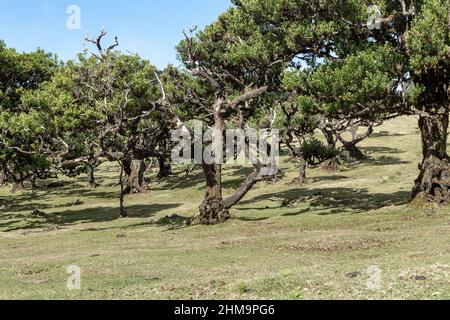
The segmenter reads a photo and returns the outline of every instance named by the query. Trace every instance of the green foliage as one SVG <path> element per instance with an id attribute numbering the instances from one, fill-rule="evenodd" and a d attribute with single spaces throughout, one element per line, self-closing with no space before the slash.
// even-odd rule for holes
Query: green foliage
<path id="1" fill-rule="evenodd" d="M 420 72 L 428 68 L 436 67 L 442 59 L 449 59 L 450 53 L 450 41 L 449 18 L 448 13 L 450 10 L 450 2 L 447 0 L 429 0 L 424 2 L 422 9 L 417 18 L 412 23 L 412 28 L 406 33 L 406 43 L 407 47 L 410 51 L 411 60 L 410 64 L 415 72 Z"/>
<path id="2" fill-rule="evenodd" d="M 296 100 L 299 107 L 306 113 L 324 113 L 331 116 L 335 115 L 355 113 L 370 107 L 369 113 L 376 113 L 376 107 L 381 104 L 389 96 L 395 96 L 396 90 L 394 81 L 398 56 L 390 45 L 374 46 L 366 50 L 361 51 L 347 57 L 346 62 L 331 62 L 320 66 L 314 70 L 290 70 L 285 73 L 284 86 L 287 90 L 293 90 L 298 93 Z"/>
<path id="3" fill-rule="evenodd" d="M 49 162 L 43 153 L 44 146 L 50 134 L 50 128 L 46 126 L 47 115 L 40 105 L 27 106 L 26 101 L 31 92 L 40 88 L 45 81 L 49 80 L 59 65 L 55 57 L 40 50 L 30 53 L 19 53 L 12 49 L 7 48 L 5 44 L 1 41 L 0 46 L 0 167 L 7 176 L 15 182 L 20 182 L 35 172 L 41 172 L 47 169 Z"/>
<path id="4" fill-rule="evenodd" d="M 308 164 L 317 164 L 335 158 L 339 154 L 338 150 L 331 148 L 327 146 L 321 141 L 315 138 L 313 138 L 303 142 L 300 147 L 300 152 Z"/>

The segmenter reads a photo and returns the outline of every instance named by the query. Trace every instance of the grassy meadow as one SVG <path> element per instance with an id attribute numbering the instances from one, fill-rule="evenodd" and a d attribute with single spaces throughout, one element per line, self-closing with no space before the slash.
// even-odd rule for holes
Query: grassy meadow
<path id="1" fill-rule="evenodd" d="M 0 191 L 0 299 L 425 299 L 450 299 L 450 211 L 444 208 L 417 209 L 409 206 L 410 193 L 421 157 L 420 139 L 415 118 L 399 118 L 377 128 L 373 136 L 362 143 L 360 148 L 371 158 L 367 162 L 349 165 L 337 173 L 314 169 L 308 171 L 308 184 L 302 186 L 292 183 L 298 174 L 295 166 L 284 156 L 282 162 L 283 178 L 278 182 L 258 184 L 232 212 L 236 218 L 224 224 L 212 226 L 186 226 L 185 221 L 194 214 L 203 196 L 203 178 L 200 170 L 187 174 L 179 171 L 167 180 L 156 182 L 155 173 L 149 175 L 151 189 L 148 193 L 128 196 L 125 203 L 131 218 L 119 219 L 119 202 L 118 169 L 113 163 L 102 166 L 97 173 L 99 188 L 90 190 L 85 176 L 65 180 L 64 185 L 57 187 L 50 185 L 56 181 L 41 182 L 38 191 L 28 188 L 11 195 L 7 186 Z M 251 168 L 226 167 L 225 174 L 225 195 L 237 188 Z M 65 285 L 68 277 L 66 267 L 77 264 L 81 269 L 81 290 L 68 290 Z M 368 269 L 376 265 L 381 271 L 381 287 L 374 289 L 366 285 L 371 276 Z M 33 210 L 40 210 L 45 216 L 32 216 Z"/>

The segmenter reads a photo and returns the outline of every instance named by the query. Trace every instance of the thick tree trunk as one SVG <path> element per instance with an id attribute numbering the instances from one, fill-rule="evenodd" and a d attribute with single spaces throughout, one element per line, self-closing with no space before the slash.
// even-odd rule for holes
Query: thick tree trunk
<path id="1" fill-rule="evenodd" d="M 15 183 L 14 181 L 10 192 L 13 193 L 15 193 L 19 191 L 20 190 L 24 189 L 24 187 L 23 182 L 21 182 L 15 181 Z"/>
<path id="2" fill-rule="evenodd" d="M 321 164 L 320 165 L 320 169 L 333 172 L 336 171 L 340 171 L 342 168 L 341 163 L 338 158 L 339 157 L 335 157 L 325 161 Z"/>
<path id="3" fill-rule="evenodd" d="M 343 143 L 344 150 L 345 149 L 348 153 L 350 158 L 356 160 L 361 160 L 359 161 L 366 160 L 367 158 L 367 157 L 356 145 L 356 143 L 351 142 L 349 143 Z"/>
<path id="4" fill-rule="evenodd" d="M 88 157 L 87 170 L 88 180 L 90 188 L 94 189 L 98 187 L 100 185 L 96 183 L 95 175 L 95 170 L 98 164 L 99 164 L 97 159 L 95 156 L 95 148 L 93 143 L 89 144 L 89 153 Z"/>
<path id="5" fill-rule="evenodd" d="M 171 137 L 170 126 L 164 124 L 165 130 L 164 136 L 167 137 L 163 139 L 161 143 L 161 147 L 162 153 L 160 157 L 158 158 L 159 168 L 159 172 L 157 178 L 159 179 L 163 179 L 170 176 L 172 174 L 171 161 Z"/>
<path id="6" fill-rule="evenodd" d="M 193 224 L 212 224 L 224 222 L 231 217 L 225 205 L 222 194 L 221 175 L 222 165 L 218 164 L 211 164 L 213 165 L 204 164 L 203 169 L 206 181 L 206 189 L 204 199 L 200 206 L 198 215 L 193 218 L 191 222 Z"/>
<path id="7" fill-rule="evenodd" d="M 36 174 L 33 174 L 30 179 L 31 184 L 32 188 L 32 190 L 36 190 L 39 189 L 39 188 L 36 182 L 38 177 L 37 176 Z"/>
<path id="8" fill-rule="evenodd" d="M 324 170 L 331 171 L 336 171 L 340 170 L 341 166 L 341 163 L 337 156 L 333 158 L 328 160 L 327 160 L 320 165 L 320 168 Z M 336 149 L 337 140 L 338 140 L 334 133 L 331 131 L 322 128 L 322 132 L 327 142 L 327 146 L 331 149 Z"/>
<path id="9" fill-rule="evenodd" d="M 125 185 L 124 194 L 128 194 L 144 193 L 149 190 L 147 189 L 144 176 L 146 171 L 146 166 L 144 160 L 135 160 L 131 161 L 124 161 L 124 175 Z"/>
<path id="10" fill-rule="evenodd" d="M 336 147 L 336 139 L 333 133 L 325 129 L 322 129 L 322 132 L 327 142 L 328 147 L 335 149 Z"/>
<path id="11" fill-rule="evenodd" d="M 0 188 L 4 186 L 7 182 L 7 177 L 5 173 L 4 172 L 0 172 Z"/>
<path id="12" fill-rule="evenodd" d="M 249 175 L 245 180 L 238 190 L 224 201 L 224 205 L 227 210 L 231 209 L 235 205 L 240 202 L 253 187 L 257 183 L 261 181 L 266 180 L 274 176 L 267 175 L 263 175 L 264 168 L 260 167 L 257 167 L 255 172 Z"/>
<path id="13" fill-rule="evenodd" d="M 191 220 L 191 224 L 212 224 L 224 222 L 231 217 L 228 210 L 225 206 L 222 194 L 222 164 L 223 159 L 218 159 L 220 151 L 214 148 L 223 148 L 223 145 L 217 144 L 217 145 L 213 142 L 214 155 L 216 158 L 214 164 L 203 163 L 203 171 L 205 176 L 206 184 L 205 196 L 199 208 L 198 214 Z M 213 106 L 214 122 L 214 127 L 215 131 L 223 134 L 225 129 L 225 122 L 221 113 L 221 108 L 224 101 L 221 97 L 215 101 Z"/>
<path id="14" fill-rule="evenodd" d="M 125 191 L 125 186 L 124 175 L 126 166 L 124 166 L 124 162 L 119 162 L 121 168 L 120 173 L 120 200 L 119 198 L 120 204 L 120 216 L 121 218 L 125 218 L 128 217 L 128 214 L 126 210 L 124 205 Z"/>
<path id="15" fill-rule="evenodd" d="M 336 135 L 337 139 L 342 143 L 344 150 L 348 152 L 349 158 L 353 160 L 362 161 L 367 160 L 368 157 L 357 147 L 357 143 L 358 144 L 367 138 L 371 136 L 374 130 L 372 124 L 368 127 L 366 132 L 362 134 L 358 133 L 359 128 L 359 124 L 354 124 L 350 126 L 351 141 L 346 141 L 339 132 Z"/>
<path id="16" fill-rule="evenodd" d="M 157 178 L 159 179 L 163 179 L 170 176 L 172 174 L 172 170 L 171 166 L 170 159 L 164 156 L 162 156 L 158 158 L 159 166 L 159 172 Z"/>
<path id="17" fill-rule="evenodd" d="M 94 189 L 98 187 L 100 185 L 96 182 L 95 175 L 95 165 L 91 163 L 88 163 L 87 172 L 88 179 L 89 185 L 90 188 Z"/>
<path id="18" fill-rule="evenodd" d="M 307 180 L 306 177 L 307 163 L 305 159 L 303 158 L 301 158 L 300 163 L 299 175 L 298 182 L 300 184 L 305 184 Z"/>
<path id="19" fill-rule="evenodd" d="M 419 126 L 421 131 L 423 154 L 423 161 L 419 167 L 420 174 L 416 181 L 413 191 L 413 203 L 420 205 L 428 203 L 447 204 L 450 200 L 449 188 L 450 184 L 450 159 L 447 153 L 447 139 L 449 120 L 448 114 L 443 115 L 437 115 L 432 118 L 422 116 L 419 121 Z"/>
<path id="20" fill-rule="evenodd" d="M 299 156 L 298 155 L 299 164 L 300 162 L 299 169 L 299 177 L 294 179 L 292 183 L 302 185 L 306 183 L 307 181 L 306 173 L 307 171 L 307 162 L 303 157 Z"/>

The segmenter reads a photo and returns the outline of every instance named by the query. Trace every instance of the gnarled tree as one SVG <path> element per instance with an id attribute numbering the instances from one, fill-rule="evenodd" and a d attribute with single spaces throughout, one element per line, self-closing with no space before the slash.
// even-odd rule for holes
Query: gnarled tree
<path id="1" fill-rule="evenodd" d="M 196 118 L 203 121 L 217 132 L 224 132 L 227 127 L 231 128 L 236 119 L 246 117 L 255 107 L 257 101 L 265 96 L 280 79 L 280 75 L 285 66 L 282 51 L 276 44 L 276 30 L 267 29 L 257 24 L 253 17 L 238 8 L 232 8 L 219 17 L 217 21 L 194 36 L 186 35 L 186 39 L 179 44 L 178 49 L 180 58 L 189 72 L 192 78 L 184 87 L 190 102 L 196 109 L 192 111 Z M 248 176 L 238 191 L 224 200 L 222 192 L 222 159 L 218 159 L 215 164 L 202 164 L 206 182 L 205 195 L 197 216 L 193 219 L 192 223 L 210 224 L 224 221 L 230 217 L 229 209 L 243 198 L 255 183 L 264 179 L 263 166 L 255 165 L 255 172 Z M 190 85 L 192 81 L 197 84 Z"/>

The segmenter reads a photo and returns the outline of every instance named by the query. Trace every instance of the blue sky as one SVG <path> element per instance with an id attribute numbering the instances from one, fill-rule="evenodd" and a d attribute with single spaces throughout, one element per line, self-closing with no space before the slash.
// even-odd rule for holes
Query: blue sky
<path id="1" fill-rule="evenodd" d="M 168 63 L 176 63 L 175 45 L 183 38 L 182 31 L 196 25 L 203 27 L 215 20 L 217 16 L 231 5 L 229 0 L 75 0 L 0 0 L 0 39 L 4 40 L 8 47 L 13 47 L 20 51 L 32 51 L 39 47 L 43 49 L 57 54 L 61 59 L 66 60 L 74 58 L 78 52 L 83 51 L 83 40 L 86 32 L 93 37 L 104 26 L 108 32 L 108 40 L 111 41 L 116 34 L 119 38 L 120 44 L 120 50 L 135 52 L 148 59 L 157 66 L 162 68 Z M 77 5 L 81 10 L 81 30 L 70 30 L 66 27 L 69 16 L 66 11 L 70 5 Z"/>

